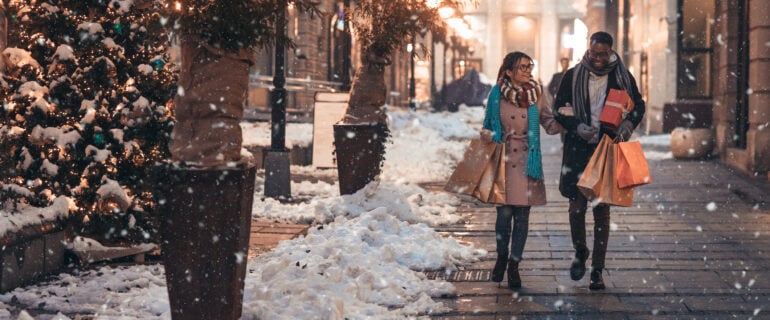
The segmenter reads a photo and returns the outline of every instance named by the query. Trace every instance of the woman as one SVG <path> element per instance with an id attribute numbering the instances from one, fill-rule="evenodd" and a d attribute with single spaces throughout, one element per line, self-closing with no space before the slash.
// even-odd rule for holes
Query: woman
<path id="1" fill-rule="evenodd" d="M 538 102 L 542 92 L 541 85 L 532 78 L 534 64 L 529 56 L 521 52 L 513 52 L 506 55 L 498 73 L 497 82 L 490 93 L 481 137 L 487 142 L 506 143 L 505 184 L 505 204 L 497 206 L 497 216 L 495 228 L 498 257 L 491 276 L 493 282 L 502 282 L 507 264 L 509 289 L 521 288 L 521 280 L 518 269 L 528 232 L 528 221 L 531 205 L 544 205 L 546 201 L 541 159 L 538 124 L 542 124 L 549 135 L 563 132 L 563 127 L 553 120 L 553 115 L 545 108 L 538 108 Z M 513 233 L 511 226 L 513 219 Z M 508 248 L 510 242 L 510 252 Z"/>

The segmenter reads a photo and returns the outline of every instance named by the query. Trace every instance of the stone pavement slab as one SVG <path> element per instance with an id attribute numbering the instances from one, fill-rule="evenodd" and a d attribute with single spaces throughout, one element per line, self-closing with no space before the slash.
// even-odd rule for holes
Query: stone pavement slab
<path id="1" fill-rule="evenodd" d="M 462 223 L 436 228 L 441 233 L 490 252 L 483 259 L 448 275 L 441 271 L 426 272 L 427 277 L 446 279 L 456 286 L 456 294 L 439 298 L 451 311 L 430 316 L 438 319 L 770 319 L 770 190 L 767 180 L 753 178 L 716 161 L 649 160 L 654 183 L 636 189 L 634 206 L 626 208 L 612 207 L 611 230 L 605 273 L 606 291 L 588 291 L 588 275 L 578 282 L 570 280 L 568 270 L 573 253 L 566 210 L 569 203 L 558 193 L 558 174 L 561 167 L 561 149 L 547 146 L 560 143 L 558 137 L 541 135 L 542 139 L 548 205 L 533 208 L 530 217 L 530 232 L 520 269 L 524 288 L 515 293 L 506 288 L 506 279 L 500 285 L 487 281 L 496 256 L 494 234 L 495 208 L 464 196 L 458 210 L 467 217 Z M 588 242 L 592 243 L 593 218 L 587 214 Z M 443 182 L 423 184 L 429 190 L 441 190 Z"/>
<path id="2" fill-rule="evenodd" d="M 249 257 L 253 257 L 260 254 L 267 252 L 276 247 L 280 241 L 294 238 L 306 234 L 310 226 L 306 224 L 295 224 L 272 221 L 260 218 L 252 220 L 249 244 Z"/>

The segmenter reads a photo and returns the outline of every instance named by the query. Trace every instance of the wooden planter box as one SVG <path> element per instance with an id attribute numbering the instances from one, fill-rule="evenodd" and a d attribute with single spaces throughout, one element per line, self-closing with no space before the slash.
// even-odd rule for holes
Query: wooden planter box
<path id="1" fill-rule="evenodd" d="M 0 292 L 6 292 L 18 287 L 31 284 L 43 277 L 59 271 L 64 268 L 65 238 L 65 232 L 61 223 L 45 223 L 45 224 L 26 227 L 17 232 L 7 234 L 0 239 L 0 263 L 2 267 L 0 274 Z"/>

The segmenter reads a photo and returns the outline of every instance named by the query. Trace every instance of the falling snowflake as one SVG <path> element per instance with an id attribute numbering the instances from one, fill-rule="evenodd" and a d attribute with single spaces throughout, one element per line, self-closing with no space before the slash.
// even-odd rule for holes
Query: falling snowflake
<path id="1" fill-rule="evenodd" d="M 706 209 L 710 212 L 712 212 L 716 210 L 717 208 L 717 206 L 715 202 L 709 202 L 711 203 L 707 204 Z"/>

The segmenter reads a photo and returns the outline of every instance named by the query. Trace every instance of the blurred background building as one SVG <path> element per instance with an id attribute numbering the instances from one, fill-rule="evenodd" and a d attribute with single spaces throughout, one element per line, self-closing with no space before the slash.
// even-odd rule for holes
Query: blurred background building
<path id="1" fill-rule="evenodd" d="M 646 133 L 667 133 L 677 128 L 710 128 L 716 148 L 711 153 L 726 163 L 750 174 L 766 175 L 770 166 L 770 109 L 766 106 L 770 100 L 770 19 L 770 7 L 763 1 L 745 0 L 480 0 L 477 7 L 469 6 L 458 12 L 445 11 L 441 17 L 452 26 L 447 41 L 434 43 L 431 34 L 419 35 L 413 43 L 405 43 L 402 50 L 395 53 L 386 75 L 389 93 L 388 106 L 406 107 L 413 98 L 417 107 L 442 111 L 440 90 L 472 70 L 478 71 L 481 82 L 491 83 L 505 54 L 517 50 L 530 54 L 536 62 L 535 76 L 547 85 L 553 73 L 560 71 L 558 62 L 561 57 L 569 57 L 571 66 L 578 62 L 587 48 L 587 38 L 593 32 L 603 30 L 614 35 L 616 50 L 634 75 L 648 105 L 646 117 L 641 129 Z M 358 47 L 342 8 L 356 5 L 354 0 L 337 1 L 321 0 L 324 15 L 312 19 L 289 8 L 290 23 L 288 29 L 298 46 L 286 54 L 289 121 L 311 120 L 314 93 L 321 91 L 347 91 L 359 62 Z M 271 87 L 274 54 L 268 49 L 259 54 L 258 63 L 252 70 L 252 84 L 248 100 L 250 115 L 255 119 L 269 109 L 268 91 Z M 415 79 L 414 97 L 410 96 L 410 80 Z M 410 63 L 411 51 L 417 52 L 413 69 Z"/>

